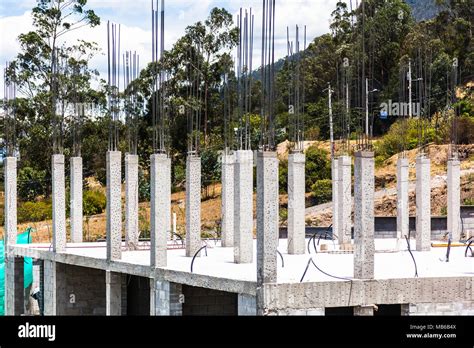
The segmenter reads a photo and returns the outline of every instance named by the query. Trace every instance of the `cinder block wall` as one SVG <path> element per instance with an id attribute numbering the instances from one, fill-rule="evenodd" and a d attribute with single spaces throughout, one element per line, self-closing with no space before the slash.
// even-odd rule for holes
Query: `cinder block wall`
<path id="1" fill-rule="evenodd" d="M 238 313 L 238 305 L 237 294 L 202 288 L 194 287 L 183 285 L 182 289 L 184 297 L 183 312 L 184 316 L 196 315 L 211 316 L 236 316 Z"/>
<path id="2" fill-rule="evenodd" d="M 57 315 L 105 315 L 106 313 L 106 299 L 105 276 L 105 272 L 101 270 L 57 263 L 56 269 L 57 273 Z M 74 303 L 72 303 L 72 295 L 74 295 Z"/>

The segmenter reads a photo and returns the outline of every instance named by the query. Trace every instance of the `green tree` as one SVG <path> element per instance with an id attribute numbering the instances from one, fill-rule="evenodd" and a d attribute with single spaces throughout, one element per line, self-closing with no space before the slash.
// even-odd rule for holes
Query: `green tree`
<path id="1" fill-rule="evenodd" d="M 86 8 L 87 0 L 39 0 L 32 11 L 33 31 L 19 35 L 20 52 L 13 61 L 7 74 L 8 79 L 15 82 L 20 92 L 27 97 L 22 102 L 22 108 L 17 111 L 19 143 L 22 154 L 22 162 L 34 168 L 50 172 L 50 156 L 53 149 L 45 144 L 51 144 L 53 134 L 67 133 L 67 129 L 53 131 L 52 124 L 58 123 L 60 115 L 56 115 L 57 100 L 63 102 L 72 101 L 72 95 L 76 95 L 76 100 L 82 102 L 93 102 L 97 104 L 105 101 L 104 95 L 93 90 L 90 85 L 90 80 L 99 74 L 96 70 L 89 69 L 88 62 L 98 50 L 96 44 L 82 40 L 73 43 L 67 38 L 68 34 L 85 26 L 95 27 L 100 24 L 100 18 L 91 10 Z"/>

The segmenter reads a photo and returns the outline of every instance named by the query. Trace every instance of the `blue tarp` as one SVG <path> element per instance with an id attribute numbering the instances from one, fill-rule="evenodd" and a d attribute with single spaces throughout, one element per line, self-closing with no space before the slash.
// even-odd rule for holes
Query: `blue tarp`
<path id="1" fill-rule="evenodd" d="M 0 242 L 0 315 L 3 316 L 4 314 L 4 252 L 4 242 L 2 239 Z M 24 287 L 27 288 L 32 284 L 33 280 L 33 262 L 32 258 L 24 258 Z M 17 244 L 27 244 L 31 243 L 31 236 L 32 228 L 28 228 L 25 232 L 17 236 Z"/>

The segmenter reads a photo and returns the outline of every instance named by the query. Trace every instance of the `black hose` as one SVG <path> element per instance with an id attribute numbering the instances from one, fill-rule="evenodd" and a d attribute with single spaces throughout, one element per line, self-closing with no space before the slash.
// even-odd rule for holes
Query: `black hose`
<path id="1" fill-rule="evenodd" d="M 325 236 L 325 240 L 329 232 L 329 229 L 332 228 L 333 224 L 332 224 L 326 229 Z M 321 233 L 318 239 L 317 245 L 319 246 L 322 235 Z"/>
<path id="2" fill-rule="evenodd" d="M 311 254 L 310 247 L 311 240 L 315 239 L 315 238 L 317 234 L 317 233 L 318 232 L 314 233 L 312 237 L 308 240 L 307 249 L 309 254 Z M 317 254 L 317 250 L 315 248 L 315 250 Z"/>
<path id="3" fill-rule="evenodd" d="M 281 259 L 282 263 L 282 268 L 284 268 L 284 259 L 282 254 L 277 250 L 277 252 Z"/>
<path id="4" fill-rule="evenodd" d="M 334 276 L 324 271 L 318 267 L 312 258 L 310 258 L 307 265 L 302 277 L 300 281 L 300 283 L 303 281 L 309 267 L 311 263 L 313 264 L 318 271 L 332 278 L 343 280 L 352 281 L 352 279 L 348 278 Z"/>
<path id="5" fill-rule="evenodd" d="M 206 257 L 207 255 L 207 245 L 202 247 L 195 253 L 195 255 L 193 257 L 191 264 L 191 273 L 193 273 L 193 266 L 195 259 L 200 252 L 204 249 L 206 250 Z"/>
<path id="6" fill-rule="evenodd" d="M 449 237 L 448 242 L 447 249 L 446 258 L 446 262 L 449 262 L 449 259 L 451 247 L 451 237 Z"/>
<path id="7" fill-rule="evenodd" d="M 176 236 L 181 240 L 181 244 L 184 245 L 184 242 L 183 237 L 176 233 L 172 233 L 172 236 Z"/>
<path id="8" fill-rule="evenodd" d="M 471 246 L 473 244 L 474 240 L 471 239 L 472 237 L 470 238 L 471 240 L 469 242 L 466 248 L 465 253 L 465 257 L 467 257 L 467 251 L 470 250 L 471 252 L 471 258 L 474 255 Z"/>
<path id="9" fill-rule="evenodd" d="M 408 250 L 413 260 L 415 268 L 415 277 L 418 277 L 417 266 L 414 256 L 412 253 L 410 245 L 409 239 L 406 235 L 405 237 L 407 242 Z"/>

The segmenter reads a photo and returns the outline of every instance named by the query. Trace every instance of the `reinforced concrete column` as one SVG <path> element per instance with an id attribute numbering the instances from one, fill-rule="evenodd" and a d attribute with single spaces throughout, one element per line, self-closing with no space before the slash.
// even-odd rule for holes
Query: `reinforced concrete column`
<path id="1" fill-rule="evenodd" d="M 338 201 L 339 202 L 337 224 L 339 230 L 338 239 L 340 245 L 346 244 L 350 244 L 352 239 L 351 233 L 352 207 L 352 197 L 351 186 L 352 182 L 351 177 L 351 157 L 347 156 L 341 156 L 338 160 L 338 182 L 339 186 L 337 192 L 339 196 Z"/>
<path id="2" fill-rule="evenodd" d="M 151 156 L 151 218 L 150 222 L 151 236 L 151 266 L 155 268 L 158 267 L 166 267 L 167 263 L 167 240 L 170 233 L 171 209 L 171 159 L 165 154 L 156 154 Z"/>
<path id="3" fill-rule="evenodd" d="M 196 156 L 188 156 L 187 160 L 186 175 L 186 257 L 193 257 L 202 246 L 201 241 L 201 158 Z"/>
<path id="4" fill-rule="evenodd" d="M 150 297 L 151 303 L 150 314 L 153 316 L 182 316 L 182 305 L 185 300 L 182 293 L 182 284 L 173 283 L 163 280 L 150 279 Z"/>
<path id="5" fill-rule="evenodd" d="M 43 260 L 43 296 L 44 316 L 53 316 L 57 315 L 57 288 L 56 290 L 57 276 L 56 267 L 57 265 L 55 261 L 47 260 Z"/>
<path id="6" fill-rule="evenodd" d="M 64 155 L 56 154 L 52 156 L 52 212 L 53 234 L 53 251 L 60 253 L 66 251 L 66 220 L 65 189 L 65 162 Z"/>
<path id="7" fill-rule="evenodd" d="M 374 256 L 375 252 L 374 227 L 374 152 L 360 151 L 355 154 L 354 195 L 355 206 L 354 217 L 354 278 L 361 279 L 374 279 Z"/>
<path id="8" fill-rule="evenodd" d="M 399 250 L 403 239 L 409 234 L 409 160 L 406 158 L 399 158 L 397 164 L 397 250 Z"/>
<path id="9" fill-rule="evenodd" d="M 333 233 L 339 237 L 341 235 L 341 231 L 339 225 L 339 221 L 338 217 L 339 213 L 339 178 L 338 161 L 336 157 L 332 159 L 331 167 L 332 189 L 332 229 Z"/>
<path id="10" fill-rule="evenodd" d="M 221 212 L 221 235 L 222 247 L 233 247 L 234 243 L 234 171 L 235 157 L 233 153 L 232 155 L 224 154 L 222 156 L 222 195 Z"/>
<path id="11" fill-rule="evenodd" d="M 8 257 L 10 247 L 16 244 L 17 238 L 17 161 L 16 157 L 8 157 L 4 159 L 4 194 L 5 198 L 4 205 L 4 244 L 5 256 Z"/>
<path id="12" fill-rule="evenodd" d="M 452 242 L 457 242 L 461 239 L 460 232 L 460 163 L 458 159 L 453 158 L 453 159 L 448 160 L 447 177 L 447 211 L 448 209 L 447 225 L 451 238 Z"/>
<path id="13" fill-rule="evenodd" d="M 74 157 L 70 159 L 70 215 L 71 237 L 71 243 L 83 243 L 83 164 L 82 157 Z"/>
<path id="14" fill-rule="evenodd" d="M 244 263 L 252 263 L 253 259 L 253 152 L 249 150 L 240 150 L 235 152 L 234 183 L 234 262 L 239 264 Z"/>
<path id="15" fill-rule="evenodd" d="M 4 283 L 5 315 L 12 316 L 18 316 L 24 314 L 25 305 L 24 296 L 24 257 L 15 257 L 11 255 L 6 259 L 4 264 L 5 270 Z"/>
<path id="16" fill-rule="evenodd" d="M 423 156 L 418 156 L 416 160 L 416 251 L 429 251 L 431 248 L 431 188 L 430 163 L 430 159 Z"/>
<path id="17" fill-rule="evenodd" d="M 305 170 L 305 157 L 304 153 L 293 153 L 289 155 L 288 162 L 288 253 L 297 255 L 301 254 L 305 254 Z"/>
<path id="18" fill-rule="evenodd" d="M 136 155 L 127 154 L 125 157 L 125 180 L 126 184 L 125 189 L 125 198 L 126 202 L 125 217 L 125 239 L 128 250 L 137 250 L 139 240 L 138 217 L 138 167 L 139 157 Z"/>
<path id="19" fill-rule="evenodd" d="M 258 290 L 262 290 L 265 283 L 277 283 L 277 250 L 279 238 L 279 233 L 278 229 L 279 221 L 279 189 L 278 178 L 279 164 L 276 152 L 259 152 L 257 156 L 257 313 L 263 316 L 265 309 L 264 292 Z"/>
<path id="20" fill-rule="evenodd" d="M 18 283 L 15 274 L 18 267 L 15 256 L 10 253 L 10 248 L 16 244 L 17 238 L 17 161 L 16 157 L 7 157 L 4 161 L 4 190 L 5 194 L 4 209 L 4 261 L 5 259 L 4 293 L 5 315 L 20 315 L 14 299 L 18 292 Z M 23 275 L 20 276 L 23 280 Z"/>
<path id="21" fill-rule="evenodd" d="M 119 273 L 108 271 L 106 271 L 106 316 L 121 316 L 122 298 L 122 275 Z"/>
<path id="22" fill-rule="evenodd" d="M 106 192 L 107 194 L 106 217 L 107 257 L 108 261 L 121 259 L 122 231 L 122 213 L 121 190 L 121 152 L 117 151 L 108 151 L 106 157 L 106 166 L 107 184 Z"/>

